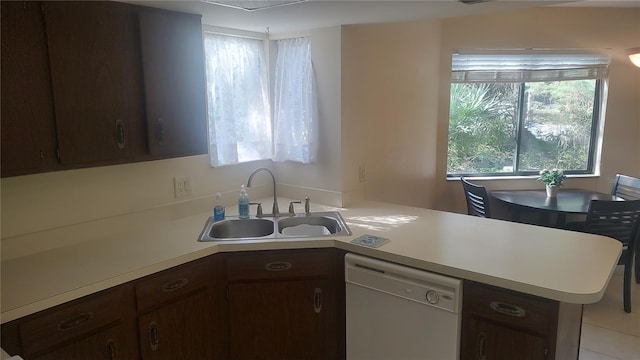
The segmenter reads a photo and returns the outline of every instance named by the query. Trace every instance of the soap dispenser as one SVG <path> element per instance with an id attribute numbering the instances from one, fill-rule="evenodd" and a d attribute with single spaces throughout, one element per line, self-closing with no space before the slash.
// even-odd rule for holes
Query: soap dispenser
<path id="1" fill-rule="evenodd" d="M 220 192 L 216 193 L 216 197 L 215 204 L 213 212 L 214 221 L 218 221 L 226 219 L 225 218 L 225 208 L 222 204 L 222 196 Z"/>
<path id="2" fill-rule="evenodd" d="M 249 218 L 249 198 L 245 188 L 245 185 L 242 185 L 241 188 L 240 194 L 238 200 L 238 206 L 239 218 L 241 219 L 245 219 Z"/>

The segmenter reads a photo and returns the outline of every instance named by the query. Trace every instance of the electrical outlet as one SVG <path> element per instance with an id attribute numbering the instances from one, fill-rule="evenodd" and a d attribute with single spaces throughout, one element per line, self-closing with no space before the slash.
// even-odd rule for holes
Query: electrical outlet
<path id="1" fill-rule="evenodd" d="M 366 182 L 366 169 L 364 165 L 360 165 L 359 168 L 359 176 L 358 174 L 359 182 L 361 183 Z"/>
<path id="2" fill-rule="evenodd" d="M 191 178 L 190 176 L 180 176 L 178 177 L 174 177 L 174 194 L 176 198 L 177 198 L 193 194 L 192 193 Z"/>

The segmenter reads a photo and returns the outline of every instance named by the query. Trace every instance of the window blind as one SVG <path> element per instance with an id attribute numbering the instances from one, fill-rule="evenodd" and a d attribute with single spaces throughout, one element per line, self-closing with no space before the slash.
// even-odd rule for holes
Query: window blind
<path id="1" fill-rule="evenodd" d="M 602 54 L 576 53 L 565 54 L 557 53 L 462 53 L 452 55 L 452 83 L 527 82 L 534 82 L 593 79 L 602 79 L 608 77 L 608 67 L 611 57 Z"/>

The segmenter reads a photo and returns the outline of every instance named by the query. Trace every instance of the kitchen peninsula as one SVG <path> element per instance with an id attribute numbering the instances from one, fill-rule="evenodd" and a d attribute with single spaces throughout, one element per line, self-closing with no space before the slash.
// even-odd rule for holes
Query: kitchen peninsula
<path id="1" fill-rule="evenodd" d="M 340 211 L 352 232 L 352 236 L 280 240 L 205 242 L 196 241 L 210 213 L 191 210 L 160 208 L 141 214 L 60 229 L 3 240 L 2 259 L 2 297 L 3 349 L 10 351 L 5 344 L 5 327 L 41 311 L 96 293 L 141 279 L 190 262 L 198 266 L 198 261 L 214 256 L 259 251 L 285 251 L 307 249 L 324 249 L 340 253 L 352 252 L 462 279 L 469 284 L 487 285 L 490 291 L 503 289 L 509 296 L 529 296 L 536 301 L 547 301 L 556 307 L 550 310 L 559 316 L 545 326 L 545 331 L 550 330 L 554 342 L 543 349 L 548 358 L 561 358 L 560 354 L 578 355 L 582 305 L 597 302 L 602 297 L 621 251 L 620 243 L 609 238 L 445 212 L 373 202 L 364 202 L 343 210 L 314 204 L 311 211 Z M 379 235 L 391 240 L 378 249 L 352 244 L 351 240 L 363 234 Z M 34 243 L 60 242 L 62 246 L 46 245 L 46 250 L 20 254 L 15 242 Z M 230 264 L 226 271 L 221 268 L 210 276 L 232 276 Z M 339 274 L 332 278 L 339 284 L 344 284 L 340 269 L 329 269 Z M 556 349 L 555 339 L 571 338 Z M 563 329 L 569 327 L 578 335 L 568 336 Z M 323 265 L 341 267 L 340 260 Z M 339 286 L 336 292 L 339 305 L 341 293 Z M 170 288 L 184 285 L 179 282 L 170 284 Z M 71 236 L 83 241 L 68 241 Z M 332 324 L 339 327 L 344 319 Z M 269 199 L 262 202 L 268 209 Z M 138 308 L 144 307 L 138 297 Z M 337 318 L 345 311 L 338 309 Z M 463 302 L 463 313 L 468 310 Z M 217 296 L 213 290 L 208 296 Z"/>

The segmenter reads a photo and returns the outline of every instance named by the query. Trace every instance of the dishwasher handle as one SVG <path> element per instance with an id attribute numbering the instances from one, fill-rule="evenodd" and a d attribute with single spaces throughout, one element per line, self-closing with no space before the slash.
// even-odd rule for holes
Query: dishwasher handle
<path id="1" fill-rule="evenodd" d="M 354 266 L 360 268 L 367 270 L 372 271 L 383 274 L 385 273 L 385 271 L 380 269 L 375 268 L 370 266 L 366 266 L 358 263 L 354 263 Z"/>

